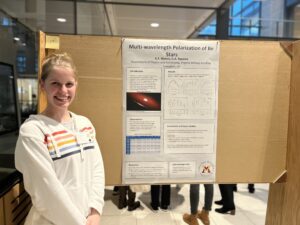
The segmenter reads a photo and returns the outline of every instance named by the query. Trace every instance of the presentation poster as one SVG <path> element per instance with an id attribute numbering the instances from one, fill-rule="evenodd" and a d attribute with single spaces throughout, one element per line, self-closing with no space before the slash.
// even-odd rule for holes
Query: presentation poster
<path id="1" fill-rule="evenodd" d="M 124 184 L 167 183 L 175 183 L 179 180 L 187 182 L 214 182 L 216 171 L 216 153 L 218 102 L 219 52 L 220 45 L 219 41 L 166 40 L 136 39 L 123 39 L 122 44 L 123 86 L 123 159 L 122 180 Z"/>

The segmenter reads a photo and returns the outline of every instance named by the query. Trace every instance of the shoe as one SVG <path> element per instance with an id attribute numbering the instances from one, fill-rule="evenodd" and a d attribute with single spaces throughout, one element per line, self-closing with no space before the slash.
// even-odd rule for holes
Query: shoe
<path id="1" fill-rule="evenodd" d="M 128 211 L 132 211 L 140 207 L 140 202 L 139 201 L 135 201 L 132 205 L 128 205 Z"/>
<path id="2" fill-rule="evenodd" d="M 237 192 L 237 185 L 234 185 L 233 187 L 233 191 L 236 192 Z"/>
<path id="3" fill-rule="evenodd" d="M 121 209 L 128 207 L 127 206 L 127 201 L 123 202 L 119 201 L 118 208 Z"/>
<path id="4" fill-rule="evenodd" d="M 251 192 L 252 194 L 255 192 L 255 188 L 250 188 L 248 189 L 250 194 Z"/>
<path id="5" fill-rule="evenodd" d="M 119 195 L 119 188 L 115 186 L 113 189 L 112 195 L 114 196 Z"/>
<path id="6" fill-rule="evenodd" d="M 248 184 L 248 189 L 249 193 L 254 193 L 255 191 L 255 184 L 251 183 Z"/>
<path id="7" fill-rule="evenodd" d="M 153 211 L 158 211 L 158 206 L 157 205 L 153 205 L 152 203 L 150 204 Z"/>
<path id="8" fill-rule="evenodd" d="M 223 203 L 222 199 L 214 202 L 214 203 L 218 205 L 223 205 Z"/>
<path id="9" fill-rule="evenodd" d="M 199 214 L 189 214 L 185 213 L 183 216 L 183 221 L 189 225 L 199 225 L 197 218 L 197 215 Z"/>
<path id="10" fill-rule="evenodd" d="M 166 211 L 164 212 L 168 211 L 168 205 L 161 205 L 160 207 L 162 211 Z"/>
<path id="11" fill-rule="evenodd" d="M 201 221 L 204 225 L 210 225 L 209 215 L 209 211 L 208 211 L 204 209 L 200 211 L 199 210 L 197 216 Z"/>
<path id="12" fill-rule="evenodd" d="M 223 207 L 221 208 L 219 208 L 215 209 L 215 211 L 222 214 L 226 214 L 235 215 L 235 209 L 227 209 Z"/>

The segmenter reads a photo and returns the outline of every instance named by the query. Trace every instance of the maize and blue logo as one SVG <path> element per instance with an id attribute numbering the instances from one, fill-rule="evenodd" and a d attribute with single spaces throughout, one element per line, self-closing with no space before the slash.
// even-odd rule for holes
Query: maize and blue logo
<path id="1" fill-rule="evenodd" d="M 209 176 L 213 174 L 214 172 L 214 166 L 212 162 L 209 161 L 205 161 L 201 163 L 199 167 L 199 172 L 201 176 Z"/>

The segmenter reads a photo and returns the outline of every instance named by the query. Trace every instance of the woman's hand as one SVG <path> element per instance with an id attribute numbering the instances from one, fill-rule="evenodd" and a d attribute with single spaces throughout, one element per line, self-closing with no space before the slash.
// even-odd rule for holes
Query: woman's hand
<path id="1" fill-rule="evenodd" d="M 100 225 L 100 217 L 101 217 L 97 210 L 96 210 L 93 208 L 92 207 L 90 215 L 87 218 L 87 220 L 86 225 Z"/>

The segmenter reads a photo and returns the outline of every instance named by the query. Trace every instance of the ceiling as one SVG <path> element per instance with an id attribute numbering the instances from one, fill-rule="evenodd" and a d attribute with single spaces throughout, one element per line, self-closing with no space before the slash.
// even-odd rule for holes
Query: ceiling
<path id="1" fill-rule="evenodd" d="M 230 1 L 222 0 L 152 0 L 145 1 L 137 0 L 107 0 L 91 1 L 85 0 L 70 1 L 36 0 L 0 0 L 0 8 L 5 12 L 14 17 L 34 31 L 41 30 L 50 33 L 77 34 L 106 35 L 140 37 L 175 38 L 187 38 L 194 34 L 213 14 L 217 8 Z M 68 20 L 64 23 L 61 23 L 56 20 L 59 16 Z M 159 23 L 159 27 L 154 28 L 149 25 L 154 22 Z"/>
<path id="2" fill-rule="evenodd" d="M 117 35 L 154 37 L 177 38 L 186 38 L 191 34 L 213 14 L 216 8 L 220 7 L 224 1 L 222 0 L 201 0 L 203 1 L 195 0 L 168 0 L 162 1 L 156 0 L 147 1 L 147 4 L 152 4 L 163 5 L 164 7 L 155 6 L 107 5 L 108 16 L 110 20 L 113 33 Z M 156 22 L 160 24 L 158 28 L 149 27 L 152 22 Z M 136 3 L 142 2 L 137 0 L 135 1 L 131 1 L 129 2 Z M 113 2 L 124 2 L 119 0 Z"/>

